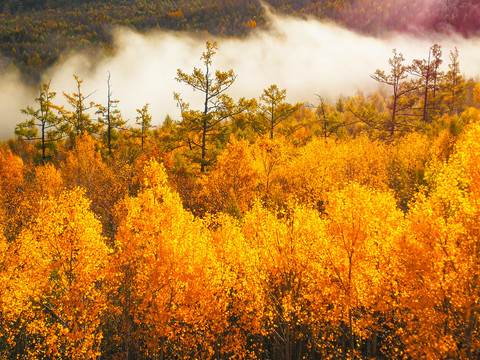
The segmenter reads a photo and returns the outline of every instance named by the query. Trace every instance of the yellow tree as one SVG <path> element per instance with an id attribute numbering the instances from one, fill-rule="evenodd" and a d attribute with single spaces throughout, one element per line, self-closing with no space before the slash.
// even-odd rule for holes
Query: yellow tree
<path id="1" fill-rule="evenodd" d="M 40 210 L 43 199 L 50 196 L 54 197 L 59 196 L 64 189 L 64 182 L 60 170 L 56 169 L 53 163 L 34 167 L 34 174 L 25 185 L 23 191 L 22 198 L 24 218 L 27 223 L 37 217 Z"/>
<path id="2" fill-rule="evenodd" d="M 29 227 L 22 232 L 18 240 L 20 244 L 19 258 L 25 265 L 21 270 L 22 279 L 27 279 L 32 290 L 29 300 L 36 317 L 30 321 L 27 327 L 28 357 L 34 359 L 48 357 L 63 359 L 94 359 L 100 356 L 99 349 L 102 336 L 101 327 L 101 317 L 105 309 L 105 293 L 101 283 L 104 278 L 104 269 L 107 262 L 108 249 L 101 235 L 101 225 L 89 209 L 89 203 L 81 189 L 61 193 L 58 197 L 48 197 L 41 202 L 38 217 L 34 219 Z"/>
<path id="3" fill-rule="evenodd" d="M 258 176 L 253 164 L 252 150 L 249 146 L 247 142 L 231 140 L 224 151 L 219 157 L 216 164 L 210 173 L 205 177 L 203 189 L 201 197 L 205 199 L 205 205 L 206 209 L 213 212 L 222 211 L 230 213 L 242 217 L 253 203 L 256 196 L 257 178 Z"/>
<path id="4" fill-rule="evenodd" d="M 101 220 L 105 234 L 112 235 L 114 231 L 113 216 L 113 207 L 128 192 L 127 181 L 123 177 L 121 170 L 107 165 L 102 159 L 100 152 L 97 150 L 100 144 L 99 141 L 87 135 L 84 135 L 77 138 L 73 148 L 60 155 L 66 159 L 59 166 L 65 186 L 68 188 L 83 187 L 86 191 L 86 195 L 92 202 L 92 210 Z"/>
<path id="5" fill-rule="evenodd" d="M 480 351 L 479 303 L 480 253 L 479 243 L 480 201 L 480 148 L 478 144 L 480 129 L 478 123 L 474 123 L 465 131 L 449 161 L 432 165 L 429 175 L 431 189 L 428 198 L 424 195 L 419 196 L 410 214 L 410 227 L 402 255 L 406 294 L 402 305 L 408 317 L 404 333 L 406 348 L 410 356 L 417 358 L 445 358 L 468 359 L 478 358 Z"/>
<path id="6" fill-rule="evenodd" d="M 209 231 L 211 240 L 209 247 L 213 254 L 215 286 L 216 290 L 214 300 L 218 302 L 220 311 L 211 319 L 222 325 L 218 330 L 215 341 L 212 346 L 216 357 L 221 358 L 253 359 L 262 357 L 264 349 L 261 339 L 265 333 L 264 328 L 264 318 L 265 300 L 263 292 L 263 277 L 260 275 L 256 256 L 258 252 L 245 237 L 242 225 L 238 220 L 226 214 L 218 214 L 214 216 L 206 218 L 204 225 Z"/>
<path id="7" fill-rule="evenodd" d="M 284 163 L 277 171 L 277 177 L 282 186 L 283 198 L 294 197 L 301 202 L 322 210 L 328 199 L 328 194 L 335 190 L 342 189 L 353 181 L 380 190 L 387 189 L 388 184 L 387 161 L 387 147 L 384 143 L 373 141 L 364 135 L 352 140 L 341 140 L 314 138 L 303 147 L 291 149 L 291 158 Z"/>
<path id="8" fill-rule="evenodd" d="M 296 210 L 279 214 L 265 208 L 260 203 L 256 203 L 252 209 L 245 216 L 242 226 L 242 230 L 247 246 L 251 248 L 250 261 L 256 275 L 259 301 L 260 311 L 257 318 L 263 325 L 258 335 L 261 340 L 259 346 L 265 357 L 285 360 L 289 360 L 306 355 L 309 350 L 308 323 L 310 310 L 308 297 L 305 296 L 305 288 L 308 284 L 307 277 L 307 269 L 312 258 L 313 248 L 308 247 L 311 243 L 307 237 L 300 237 L 297 231 L 300 224 L 296 221 Z"/>
<path id="9" fill-rule="evenodd" d="M 379 294 L 381 290 L 365 290 L 366 286 L 359 286 L 368 282 L 373 285 L 383 285 L 381 279 L 371 280 L 376 274 L 367 274 L 364 270 L 368 265 L 368 261 L 377 260 L 369 267 L 384 266 L 386 262 L 381 256 L 371 255 L 368 259 L 366 253 L 368 246 L 361 247 L 360 242 L 356 244 L 358 252 L 351 260 L 352 275 L 351 279 L 351 292 L 343 288 L 341 282 L 348 278 L 348 271 L 345 266 L 347 253 L 343 242 L 337 240 L 333 222 L 346 230 L 351 224 L 348 219 L 343 219 L 342 214 L 353 213 L 361 220 L 369 215 L 355 209 L 355 200 L 363 200 L 363 194 L 369 192 L 357 186 L 348 193 L 345 197 L 362 192 L 348 204 L 332 202 L 332 218 L 324 218 L 317 210 L 291 203 L 286 204 L 283 210 L 277 212 L 267 209 L 258 203 L 245 215 L 242 225 L 242 232 L 249 250 L 249 267 L 253 267 L 257 284 L 251 287 L 259 290 L 258 306 L 261 310 L 258 315 L 259 319 L 263 324 L 260 334 L 256 337 L 262 355 L 267 358 L 283 359 L 314 358 L 336 358 L 353 356 L 347 345 L 349 324 L 348 320 L 349 306 L 356 311 L 354 334 L 358 339 L 354 350 L 356 355 L 362 335 L 366 338 L 374 332 L 371 319 L 373 311 L 367 304 L 379 311 L 381 301 L 375 304 L 374 299 L 381 299 L 380 294 L 375 298 L 372 293 Z M 363 291 L 361 295 L 366 312 L 362 313 L 361 305 L 352 298 Z M 381 227 L 380 222 L 385 219 L 385 215 L 369 234 L 373 234 Z M 376 251 L 378 247 L 389 247 L 389 243 L 379 245 L 370 251 Z M 380 213 L 384 210 L 390 211 L 393 206 L 389 203 Z M 360 239 L 362 229 L 354 229 Z M 371 348 L 369 355 L 375 353 Z M 390 220 L 385 223 L 390 226 Z"/>
<path id="10" fill-rule="evenodd" d="M 26 168 L 21 158 L 12 153 L 7 147 L 0 147 L 0 193 L 1 207 L 4 214 L 4 225 L 3 229 L 5 236 L 9 241 L 15 239 L 24 224 L 25 218 L 23 211 L 22 193 L 22 189 L 25 182 L 25 176 Z"/>
<path id="11" fill-rule="evenodd" d="M 426 135 L 418 133 L 412 133 L 397 139 L 387 147 L 386 160 L 386 168 L 388 171 L 388 183 L 390 188 L 395 191 L 395 195 L 397 199 L 398 206 L 407 213 L 411 202 L 422 187 L 426 185 L 425 174 L 427 168 L 427 164 L 437 156 L 435 143 Z M 440 140 L 441 136 L 437 138 Z"/>
<path id="12" fill-rule="evenodd" d="M 216 321 L 215 314 L 223 314 L 215 307 L 220 305 L 213 300 L 214 288 L 212 283 L 215 279 L 213 267 L 215 262 L 210 260 L 208 241 L 200 222 L 194 220 L 192 215 L 183 209 L 179 196 L 169 188 L 164 167 L 153 160 L 149 160 L 140 175 L 142 186 L 137 196 L 126 198 L 118 207 L 119 226 L 115 241 L 115 253 L 113 285 L 115 289 L 113 301 L 116 309 L 115 316 L 122 318 L 117 324 L 117 335 L 122 343 L 121 347 L 126 359 L 137 355 L 162 359 L 174 356 L 195 357 L 207 358 L 211 353 L 216 334 L 224 327 L 221 321 Z"/>
<path id="13" fill-rule="evenodd" d="M 2 223 L 0 235 L 0 326 L 2 330 L 0 333 L 0 351 L 5 357 L 18 358 L 26 355 L 24 341 L 22 341 L 26 336 L 26 328 L 28 323 L 32 318 L 32 308 L 29 302 L 33 289 L 29 278 L 22 275 L 22 270 L 24 266 L 28 265 L 28 261 L 20 261 L 19 257 L 20 247 L 18 242 L 14 241 L 7 241 L 4 235 L 4 226 L 5 214 L 2 210 L 1 217 Z"/>
<path id="14" fill-rule="evenodd" d="M 7 262 L 9 258 L 9 245 L 7 242 L 3 233 L 3 229 L 1 229 L 0 236 L 0 283 L 2 284 L 0 287 L 0 325 L 3 330 L 0 336 L 0 350 L 3 354 L 7 352 L 7 345 L 9 338 L 7 334 L 8 330 L 8 312 L 7 308 L 9 307 L 8 300 L 8 289 L 10 270 Z"/>
<path id="15" fill-rule="evenodd" d="M 399 311 L 395 295 L 398 281 L 396 251 L 401 233 L 403 215 L 396 207 L 395 200 L 391 194 L 373 190 L 354 184 L 331 194 L 323 216 L 313 209 L 291 204 L 278 213 L 262 207 L 258 202 L 245 216 L 242 225 L 242 232 L 250 252 L 248 256 L 250 265 L 255 269 L 257 285 L 251 286 L 260 290 L 258 321 L 262 322 L 263 326 L 257 340 L 263 356 L 277 359 L 320 358 L 355 358 L 394 357 L 400 355 L 395 350 L 399 340 L 395 333 Z"/>
<path id="16" fill-rule="evenodd" d="M 258 175 L 258 187 L 259 197 L 269 205 L 274 205 L 283 204 L 288 198 L 282 190 L 282 185 L 284 182 L 284 173 L 283 168 L 288 164 L 290 157 L 295 153 L 295 149 L 283 138 L 278 137 L 272 140 L 270 139 L 262 139 L 256 142 L 253 146 L 254 163 L 255 169 Z"/>
<path id="17" fill-rule="evenodd" d="M 377 191 L 353 183 L 344 189 L 330 194 L 326 208 L 326 228 L 327 236 L 323 239 L 326 252 L 325 263 L 328 269 L 334 301 L 332 305 L 338 312 L 342 333 L 340 337 L 342 354 L 354 358 L 360 353 L 362 342 L 370 347 L 366 357 L 379 355 L 380 345 L 387 346 L 387 355 L 394 356 L 392 344 L 376 344 L 379 333 L 387 340 L 388 329 L 395 326 L 391 321 L 396 310 L 395 303 L 388 295 L 395 287 L 396 262 L 395 253 L 401 232 L 403 215 L 397 208 L 394 197 L 389 192 Z"/>

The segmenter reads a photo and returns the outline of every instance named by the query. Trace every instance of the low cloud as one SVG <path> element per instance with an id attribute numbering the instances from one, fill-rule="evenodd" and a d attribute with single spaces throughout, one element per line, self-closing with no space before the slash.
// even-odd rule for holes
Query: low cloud
<path id="1" fill-rule="evenodd" d="M 0 76 L 0 140 L 6 140 L 14 136 L 15 125 L 22 120 L 21 108 L 25 108 L 27 104 L 31 104 L 33 99 L 38 95 L 33 87 L 24 84 L 20 72 L 15 67 L 10 66 Z"/>
<path id="2" fill-rule="evenodd" d="M 110 72 L 113 98 L 119 100 L 119 108 L 130 125 L 134 125 L 137 109 L 149 102 L 154 125 L 160 125 L 168 113 L 174 120 L 179 120 L 180 114 L 172 95 L 174 91 L 180 93 L 185 101 L 190 102 L 192 108 L 200 108 L 201 95 L 175 80 L 177 68 L 189 73 L 196 67 L 202 67 L 200 57 L 205 48 L 205 40 L 217 40 L 219 48 L 213 64 L 216 69 L 223 70 L 233 69 L 238 76 L 236 82 L 229 90 L 229 94 L 237 99 L 241 97 L 258 98 L 264 89 L 273 83 L 287 90 L 287 101 L 316 103 L 317 99 L 314 94 L 319 94 L 333 101 L 340 95 L 352 95 L 359 91 L 368 92 L 376 89 L 377 85 L 369 76 L 378 68 L 388 70 L 388 61 L 394 48 L 403 53 L 408 64 L 415 58 L 427 58 L 429 46 L 435 43 L 442 45 L 445 71 L 449 60 L 449 53 L 455 46 L 459 48 L 461 69 L 468 77 L 476 77 L 480 72 L 480 54 L 479 39 L 467 39 L 454 35 L 447 36 L 433 35 L 419 36 L 396 34 L 381 38 L 358 34 L 330 23 L 307 19 L 271 15 L 268 30 L 257 30 L 245 39 L 215 38 L 206 34 L 197 37 L 186 33 L 164 32 L 152 32 L 142 35 L 126 28 L 117 28 L 114 35 L 116 52 L 113 56 L 72 54 L 44 73 L 44 81 L 51 81 L 51 90 L 57 92 L 56 103 L 62 103 L 62 92 L 71 93 L 76 91 L 73 74 L 84 80 L 82 91 L 85 95 L 92 94 L 89 100 L 105 104 L 107 95 L 107 77 Z M 12 137 L 15 124 L 25 119 L 18 109 L 31 105 L 35 97 L 33 90 L 22 85 L 18 74 L 12 72 L 0 78 L 0 104 L 2 111 L 0 118 L 0 131 L 3 139 Z"/>

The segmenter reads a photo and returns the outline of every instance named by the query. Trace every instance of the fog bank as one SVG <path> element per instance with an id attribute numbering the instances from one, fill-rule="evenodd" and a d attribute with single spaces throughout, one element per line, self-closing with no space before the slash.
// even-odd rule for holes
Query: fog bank
<path id="1" fill-rule="evenodd" d="M 137 109 L 149 102 L 154 125 L 160 125 L 168 113 L 174 120 L 179 120 L 180 114 L 172 95 L 174 91 L 180 93 L 185 101 L 190 102 L 193 109 L 200 105 L 200 93 L 194 93 L 186 86 L 175 81 L 177 69 L 190 73 L 194 67 L 203 67 L 200 59 L 207 39 L 218 41 L 219 48 L 212 67 L 221 70 L 233 69 L 238 76 L 236 82 L 229 90 L 229 94 L 234 97 L 258 98 L 264 89 L 273 84 L 286 89 L 288 102 L 317 102 L 316 93 L 332 101 L 340 95 L 352 95 L 359 91 L 368 92 L 376 89 L 377 85 L 369 76 L 378 68 L 388 71 L 388 61 L 394 48 L 403 53 L 408 64 L 415 58 L 427 58 L 429 46 L 435 43 L 442 44 L 445 71 L 449 61 L 449 51 L 457 46 L 460 52 L 460 66 L 466 76 L 475 77 L 480 73 L 480 48 L 479 39 L 467 39 L 453 35 L 447 36 L 431 35 L 419 36 L 396 34 L 383 39 L 357 34 L 330 23 L 324 23 L 310 19 L 303 19 L 270 15 L 270 29 L 256 31 L 244 39 L 216 39 L 205 34 L 200 37 L 182 33 L 166 32 L 151 32 L 143 35 L 124 28 L 116 28 L 114 37 L 116 50 L 114 56 L 92 56 L 84 54 L 71 54 L 44 74 L 44 81 L 51 81 L 51 90 L 57 92 L 56 103 L 63 103 L 63 92 L 72 93 L 76 91 L 73 73 L 83 79 L 83 94 L 94 94 L 88 99 L 105 105 L 107 96 L 107 78 L 110 71 L 113 98 L 120 101 L 119 108 L 129 125 L 134 125 Z M 25 119 L 18 109 L 34 104 L 34 90 L 23 85 L 14 71 L 0 76 L 0 133 L 3 140 L 12 136 L 16 124 Z"/>

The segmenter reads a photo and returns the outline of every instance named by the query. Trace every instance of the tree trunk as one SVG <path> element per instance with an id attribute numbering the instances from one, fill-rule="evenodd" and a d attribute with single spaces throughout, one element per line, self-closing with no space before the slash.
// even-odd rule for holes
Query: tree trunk
<path id="1" fill-rule="evenodd" d="M 42 162 L 44 165 L 46 157 L 46 152 L 45 131 L 45 121 L 42 120 L 42 133 L 41 137 L 42 141 Z"/>

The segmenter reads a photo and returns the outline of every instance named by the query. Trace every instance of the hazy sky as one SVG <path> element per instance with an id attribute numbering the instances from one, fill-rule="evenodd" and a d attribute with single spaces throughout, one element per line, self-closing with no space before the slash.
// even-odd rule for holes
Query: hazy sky
<path id="1" fill-rule="evenodd" d="M 196 67 L 202 67 L 200 57 L 205 48 L 205 40 L 217 40 L 219 47 L 213 66 L 221 70 L 233 69 L 238 76 L 228 93 L 236 99 L 240 97 L 258 98 L 264 89 L 273 83 L 287 90 L 287 101 L 316 103 L 316 93 L 332 101 L 340 95 L 352 95 L 359 91 L 367 92 L 377 89 L 377 84 L 369 77 L 377 68 L 388 70 L 388 60 L 394 48 L 403 53 L 408 63 L 415 58 L 427 58 L 429 46 L 435 43 L 442 45 L 445 70 L 448 63 L 449 51 L 457 46 L 460 52 L 460 63 L 462 71 L 468 76 L 475 77 L 480 74 L 480 39 L 466 40 L 458 36 L 432 36 L 394 35 L 380 39 L 354 33 L 332 24 L 289 17 L 279 17 L 271 15 L 270 19 L 271 25 L 269 30 L 258 30 L 245 39 L 217 39 L 213 37 L 194 38 L 187 34 L 170 32 L 155 32 L 140 34 L 124 28 L 115 31 L 116 54 L 110 57 L 75 54 L 66 55 L 63 62 L 55 65 L 45 73 L 44 80 L 51 80 L 51 90 L 57 92 L 56 103 L 64 102 L 62 92 L 71 93 L 75 91 L 74 73 L 83 79 L 83 94 L 93 93 L 90 100 L 106 104 L 106 81 L 110 71 L 113 97 L 120 101 L 119 108 L 130 125 L 134 125 L 137 109 L 149 102 L 154 125 L 160 124 L 168 113 L 175 121 L 181 117 L 173 99 L 173 92 L 179 92 L 192 108 L 199 106 L 199 93 L 194 93 L 186 86 L 175 81 L 177 68 L 189 73 Z M 12 136 L 16 123 L 25 120 L 19 109 L 32 104 L 37 91 L 22 84 L 16 72 L 12 70 L 0 76 L 0 135 L 3 140 Z"/>

